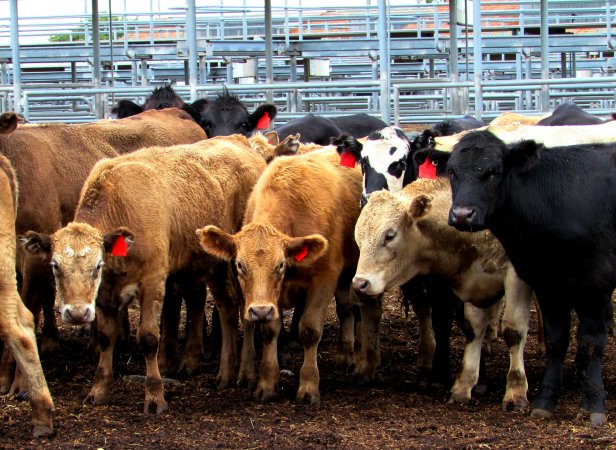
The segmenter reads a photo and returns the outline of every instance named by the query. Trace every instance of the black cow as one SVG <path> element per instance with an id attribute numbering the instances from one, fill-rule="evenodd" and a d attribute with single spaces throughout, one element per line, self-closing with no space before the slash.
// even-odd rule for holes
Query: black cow
<path id="1" fill-rule="evenodd" d="M 549 126 L 576 125 L 591 125 L 604 123 L 606 121 L 588 113 L 575 104 L 569 103 L 564 103 L 555 108 L 551 115 L 539 121 L 536 125 Z"/>
<path id="2" fill-rule="evenodd" d="M 453 199 L 449 222 L 460 230 L 477 231 L 487 228 L 501 241 L 518 274 L 535 291 L 543 316 L 547 355 L 547 360 L 542 389 L 533 403 L 533 417 L 552 417 L 562 388 L 563 363 L 570 337 L 571 307 L 575 310 L 579 319 L 577 335 L 578 350 L 576 364 L 582 379 L 582 408 L 590 414 L 591 425 L 600 425 L 606 423 L 605 396 L 601 372 L 601 361 L 606 341 L 607 323 L 611 309 L 611 295 L 616 285 L 616 177 L 615 144 L 545 148 L 531 140 L 507 145 L 488 131 L 470 132 L 456 144 L 447 166 L 450 175 Z"/>
<path id="3" fill-rule="evenodd" d="M 253 131 L 267 129 L 277 113 L 276 105 L 266 103 L 258 107 L 251 115 L 236 95 L 230 93 L 225 88 L 223 93 L 212 99 L 199 99 L 191 104 L 187 103 L 179 96 L 175 92 L 169 84 L 155 89 L 142 106 L 138 105 L 130 100 L 121 100 L 111 111 L 118 119 L 131 116 L 149 109 L 161 109 L 171 107 L 178 107 L 189 113 L 197 123 L 199 123 L 209 137 L 232 135 L 238 133 L 247 136 L 251 135 Z"/>
<path id="4" fill-rule="evenodd" d="M 359 138 L 368 136 L 372 133 L 387 127 L 387 124 L 381 120 L 377 118 L 364 113 L 360 113 L 358 114 L 348 115 L 344 116 L 332 117 L 331 121 L 340 129 L 342 133 Z"/>
<path id="5" fill-rule="evenodd" d="M 465 130 L 470 130 L 482 127 L 486 124 L 469 115 L 466 115 L 460 118 L 447 120 L 437 123 L 432 126 L 432 131 L 439 134 L 436 136 L 447 136 L 455 134 Z"/>
<path id="6" fill-rule="evenodd" d="M 339 136 L 343 133 L 333 121 L 325 117 L 319 116 L 309 113 L 302 117 L 291 120 L 285 124 L 273 128 L 273 130 L 277 132 L 281 140 L 290 135 L 300 133 L 300 142 L 305 143 L 314 143 L 320 145 L 330 145 L 331 139 Z"/>

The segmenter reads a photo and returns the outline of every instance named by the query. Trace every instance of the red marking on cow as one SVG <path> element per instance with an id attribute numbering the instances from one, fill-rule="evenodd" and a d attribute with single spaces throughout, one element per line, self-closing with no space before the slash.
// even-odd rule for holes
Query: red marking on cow
<path id="1" fill-rule="evenodd" d="M 123 257 L 127 256 L 128 246 L 122 234 L 115 241 L 112 250 L 112 256 L 116 256 Z"/>
<path id="2" fill-rule="evenodd" d="M 354 168 L 356 163 L 355 156 L 349 151 L 343 151 L 341 154 L 340 161 L 340 165 L 351 168 Z"/>
<path id="3" fill-rule="evenodd" d="M 428 159 L 426 159 L 424 163 L 420 166 L 419 167 L 419 175 L 418 173 L 419 178 L 435 179 L 436 177 L 436 166 Z"/>
<path id="4" fill-rule="evenodd" d="M 266 129 L 269 127 L 270 123 L 270 117 L 268 112 L 265 112 L 264 114 L 259 120 L 257 124 L 257 129 Z"/>
<path id="5" fill-rule="evenodd" d="M 300 262 L 307 256 L 308 252 L 308 248 L 307 246 L 303 246 L 294 256 L 295 259 L 299 262 Z"/>

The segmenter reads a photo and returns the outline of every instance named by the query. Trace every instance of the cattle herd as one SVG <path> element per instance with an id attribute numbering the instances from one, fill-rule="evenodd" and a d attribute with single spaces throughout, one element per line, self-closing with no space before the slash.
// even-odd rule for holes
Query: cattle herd
<path id="1" fill-rule="evenodd" d="M 419 319 L 420 337 L 416 371 L 434 383 L 450 379 L 450 332 L 459 304 L 467 342 L 461 369 L 450 391 L 449 403 L 468 403 L 479 377 L 482 348 L 489 348 L 500 328 L 511 357 L 502 409 L 530 409 L 533 417 L 552 417 L 563 385 L 563 364 L 569 341 L 572 309 L 578 316 L 576 367 L 581 379 L 581 405 L 593 427 L 607 423 L 601 366 L 608 331 L 613 325 L 612 292 L 616 286 L 616 120 L 601 120 L 568 103 L 543 118 L 505 113 L 487 126 L 468 115 L 411 135 L 364 114 L 329 118 L 309 114 L 270 131 L 277 111 L 273 104 L 262 104 L 252 113 L 230 92 L 188 104 L 168 86 L 156 89 L 143 106 L 123 99 L 112 111 L 117 118 L 89 124 L 22 125 L 11 111 L 0 116 L 0 203 L 1 213 L 0 332 L 4 343 L 0 365 L 0 392 L 27 397 L 31 403 L 35 438 L 53 435 L 53 403 L 39 360 L 35 331 L 42 314 L 41 352 L 60 352 L 54 308 L 66 324 L 91 325 L 90 340 L 99 351 L 97 371 L 86 401 L 94 406 L 111 402 L 114 346 L 129 334 L 128 304 L 138 302 L 140 314 L 136 338 L 146 362 L 144 412 L 162 413 L 167 407 L 162 376 L 182 370 L 191 375 L 198 369 L 203 352 L 206 295 L 213 299 L 212 336 L 219 345 L 218 387 L 245 385 L 259 402 L 278 398 L 280 341 L 296 338 L 305 349 L 296 400 L 316 404 L 320 402 L 318 352 L 328 305 L 334 300 L 341 329 L 336 364 L 349 368 L 360 382 L 374 380 L 380 364 L 379 334 L 384 291 L 398 287 Z M 539 314 L 546 366 L 542 385 L 530 406 L 524 360 L 530 308 L 534 303 Z M 182 302 L 186 304 L 187 332 L 181 362 L 178 357 L 178 326 Z M 294 307 L 291 329 L 286 333 L 282 311 Z"/>

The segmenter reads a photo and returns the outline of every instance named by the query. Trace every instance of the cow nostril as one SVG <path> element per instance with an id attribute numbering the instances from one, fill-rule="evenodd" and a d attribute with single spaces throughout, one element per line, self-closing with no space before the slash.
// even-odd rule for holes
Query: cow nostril
<path id="1" fill-rule="evenodd" d="M 248 312 L 251 321 L 260 322 L 266 321 L 270 321 L 274 319 L 275 311 L 274 306 L 270 305 L 263 306 L 253 306 L 249 307 Z"/>
<path id="2" fill-rule="evenodd" d="M 354 278 L 352 283 L 352 287 L 356 292 L 361 293 L 365 293 L 367 290 L 369 286 L 369 280 L 368 280 L 364 278 L 356 278 L 358 277 Z"/>
<path id="3" fill-rule="evenodd" d="M 475 216 L 475 209 L 470 207 L 462 206 L 453 208 L 452 212 L 453 214 L 453 218 L 456 223 L 465 224 L 470 224 Z"/>

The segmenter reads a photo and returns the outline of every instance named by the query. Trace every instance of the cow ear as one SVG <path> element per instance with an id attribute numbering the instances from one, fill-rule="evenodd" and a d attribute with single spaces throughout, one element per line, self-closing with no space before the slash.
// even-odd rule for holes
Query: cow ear
<path id="1" fill-rule="evenodd" d="M 251 131 L 257 129 L 263 130 L 268 128 L 276 116 L 277 113 L 277 109 L 275 105 L 268 103 L 260 105 L 251 115 L 250 113 L 248 120 L 251 128 L 247 131 Z"/>
<path id="2" fill-rule="evenodd" d="M 236 256 L 237 250 L 234 237 L 221 229 L 212 225 L 210 225 L 203 228 L 195 230 L 201 246 L 205 252 L 225 261 L 232 261 Z"/>
<path id="3" fill-rule="evenodd" d="M 279 145 L 280 141 L 279 136 L 277 132 L 272 130 L 265 133 L 264 132 L 264 137 L 267 139 L 269 144 L 275 146 Z"/>
<path id="4" fill-rule="evenodd" d="M 318 234 L 308 235 L 310 236 L 290 238 L 287 242 L 285 248 L 285 255 L 292 265 L 297 265 L 308 266 L 317 261 L 320 257 L 324 255 L 328 247 L 328 241 L 322 236 Z"/>
<path id="5" fill-rule="evenodd" d="M 336 146 L 336 151 L 341 155 L 340 164 L 349 167 L 353 167 L 362 159 L 361 152 L 364 146 L 355 137 L 347 135 L 341 135 L 338 137 L 330 139 L 332 145 Z"/>
<path id="6" fill-rule="evenodd" d="M 191 104 L 192 108 L 198 113 L 201 114 L 207 107 L 210 101 L 206 98 L 202 98 L 195 101 Z"/>
<path id="7" fill-rule="evenodd" d="M 426 215 L 431 209 L 431 199 L 427 196 L 422 194 L 414 198 L 411 203 L 409 210 L 412 219 L 416 220 Z"/>
<path id="8" fill-rule="evenodd" d="M 50 235 L 42 233 L 38 233 L 33 231 L 29 231 L 22 235 L 19 236 L 19 241 L 23 248 L 29 252 L 36 255 L 36 254 L 41 255 L 39 254 L 47 255 L 51 253 L 51 239 Z"/>
<path id="9" fill-rule="evenodd" d="M 125 227 L 121 227 L 103 236 L 103 240 L 105 252 L 110 253 L 114 256 L 126 256 L 134 241 L 134 235 L 130 230 Z"/>
<path id="10" fill-rule="evenodd" d="M 199 111 L 200 110 L 195 109 L 192 104 L 189 104 L 185 103 L 180 109 L 188 113 L 191 117 L 196 123 L 200 123 L 201 119 L 201 115 Z"/>
<path id="11" fill-rule="evenodd" d="M 544 145 L 531 140 L 526 140 L 509 146 L 505 154 L 504 163 L 506 170 L 514 170 L 522 172 L 526 171 L 533 167 L 539 160 L 539 152 L 543 149 Z"/>
<path id="12" fill-rule="evenodd" d="M 19 119 L 16 113 L 12 112 L 5 112 L 0 117 L 0 134 L 9 134 L 17 128 L 18 121 Z"/>
<path id="13" fill-rule="evenodd" d="M 297 134 L 288 136 L 281 142 L 276 146 L 275 153 L 277 156 L 294 155 L 298 152 L 300 144 L 299 139 L 301 134 L 297 133 Z"/>

